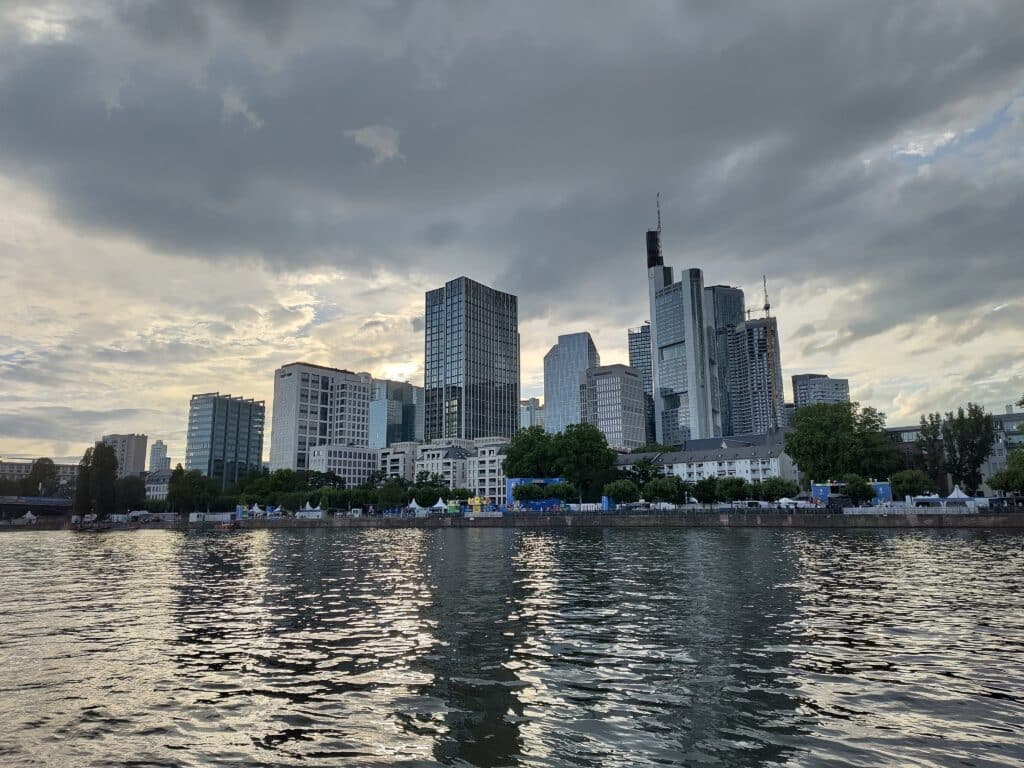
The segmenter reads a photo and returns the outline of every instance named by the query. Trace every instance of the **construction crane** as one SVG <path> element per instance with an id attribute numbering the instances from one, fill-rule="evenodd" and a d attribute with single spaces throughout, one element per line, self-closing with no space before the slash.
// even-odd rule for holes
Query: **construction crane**
<path id="1" fill-rule="evenodd" d="M 769 428 L 772 432 L 779 430 L 779 421 L 778 404 L 776 400 L 774 376 L 775 366 L 780 363 L 776 359 L 773 366 L 774 349 L 770 311 L 771 307 L 767 289 L 766 275 L 763 275 L 764 302 L 763 307 L 765 323 L 766 353 L 766 375 L 769 397 Z"/>

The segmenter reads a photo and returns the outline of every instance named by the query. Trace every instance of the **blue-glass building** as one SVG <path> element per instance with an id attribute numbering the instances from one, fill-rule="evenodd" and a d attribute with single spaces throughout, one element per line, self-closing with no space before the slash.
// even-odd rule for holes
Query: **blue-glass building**
<path id="1" fill-rule="evenodd" d="M 589 369 L 600 366 L 600 358 L 591 336 L 587 331 L 570 334 L 560 335 L 557 342 L 544 357 L 545 430 L 553 434 L 562 432 L 568 425 L 583 423 L 579 377 Z"/>
<path id="2" fill-rule="evenodd" d="M 265 409 L 265 402 L 217 393 L 194 394 L 190 402 L 185 463 L 185 470 L 197 470 L 220 483 L 222 489 L 229 487 L 250 472 L 261 469 L 262 462 Z"/>

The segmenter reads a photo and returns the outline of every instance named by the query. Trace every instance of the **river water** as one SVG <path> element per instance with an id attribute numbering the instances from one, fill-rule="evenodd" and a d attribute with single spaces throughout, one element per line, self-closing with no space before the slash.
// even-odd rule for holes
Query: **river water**
<path id="1" fill-rule="evenodd" d="M 98 534 L 31 532 L 0 535 L 0 760 L 2 766 L 649 766 L 953 766 L 1020 766 L 1024 757 L 1024 535 L 1003 533 L 682 529 L 525 531 L 512 529 L 374 530 L 321 529 L 206 533 L 147 531 Z"/>

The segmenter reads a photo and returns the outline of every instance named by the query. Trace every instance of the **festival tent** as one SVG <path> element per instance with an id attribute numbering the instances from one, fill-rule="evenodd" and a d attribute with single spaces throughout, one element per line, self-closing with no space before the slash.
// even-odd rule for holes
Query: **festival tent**
<path id="1" fill-rule="evenodd" d="M 432 507 L 432 509 L 447 510 L 447 505 L 440 496 L 437 501 Z"/>
<path id="2" fill-rule="evenodd" d="M 959 485 L 956 485 L 952 491 L 947 498 L 947 500 L 967 500 L 972 498 L 962 491 Z"/>

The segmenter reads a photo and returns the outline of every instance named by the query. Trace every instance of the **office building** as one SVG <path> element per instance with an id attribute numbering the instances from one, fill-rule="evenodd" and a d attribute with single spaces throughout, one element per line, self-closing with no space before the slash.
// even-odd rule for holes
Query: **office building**
<path id="1" fill-rule="evenodd" d="M 283 366 L 275 371 L 275 378 L 270 457 L 270 471 L 282 469 L 310 470 L 309 452 L 312 447 L 322 445 L 369 447 L 369 412 L 372 378 L 369 374 L 298 362 Z"/>
<path id="2" fill-rule="evenodd" d="M 707 316 L 707 324 L 713 343 L 717 372 L 718 390 L 717 394 L 721 421 L 722 435 L 728 436 L 736 433 L 733 424 L 729 366 L 729 339 L 733 329 L 745 321 L 745 300 L 743 291 L 735 287 L 719 285 L 704 288 L 704 305 Z"/>
<path id="3" fill-rule="evenodd" d="M 628 339 L 629 365 L 640 373 L 644 388 L 645 410 L 645 438 L 646 444 L 653 444 L 656 440 L 655 417 L 652 376 L 650 322 L 646 321 L 642 326 L 628 329 L 627 333 Z"/>
<path id="4" fill-rule="evenodd" d="M 735 326 L 729 334 L 729 377 L 728 386 L 731 403 L 732 430 L 735 435 L 761 434 L 782 429 L 784 425 L 784 396 L 780 357 L 779 336 L 775 317 L 767 319 L 747 320 Z"/>
<path id="5" fill-rule="evenodd" d="M 170 469 L 170 459 L 167 455 L 167 451 L 165 443 L 161 440 L 156 440 L 150 448 L 149 465 L 148 471 L 151 473 L 166 469 Z"/>
<path id="6" fill-rule="evenodd" d="M 475 444 L 473 440 L 453 438 L 455 439 L 442 439 L 419 446 L 415 466 L 415 476 L 425 473 L 429 476 L 440 478 L 441 482 L 450 489 L 467 487 L 467 460 L 475 452 Z"/>
<path id="7" fill-rule="evenodd" d="M 118 478 L 130 476 L 141 476 L 145 468 L 147 440 L 147 434 L 110 434 L 102 437 L 102 442 L 114 449 L 118 464 L 117 474 Z"/>
<path id="8" fill-rule="evenodd" d="M 569 425 L 581 423 L 580 376 L 588 369 L 600 366 L 600 358 L 589 332 L 580 332 L 571 334 L 560 335 L 557 342 L 544 357 L 544 380 L 545 430 L 552 435 L 561 432 Z"/>
<path id="9" fill-rule="evenodd" d="M 616 364 L 590 368 L 578 376 L 578 384 L 582 409 L 582 421 L 596 426 L 604 434 L 609 446 L 618 451 L 627 452 L 646 445 L 644 394 L 642 378 L 639 372 L 625 365 Z"/>
<path id="10" fill-rule="evenodd" d="M 198 470 L 204 475 L 217 481 L 222 489 L 227 488 L 249 473 L 261 470 L 265 416 L 265 402 L 215 393 L 194 394 L 190 401 L 185 461 L 186 471 Z"/>
<path id="11" fill-rule="evenodd" d="M 678 281 L 674 280 L 672 268 L 664 266 L 659 230 L 648 231 L 646 241 L 652 348 L 652 385 L 654 396 L 656 442 L 663 444 L 679 444 L 687 440 L 721 435 L 721 423 L 718 408 L 718 387 L 714 348 L 710 341 L 705 319 L 703 275 L 700 269 L 683 269 Z"/>
<path id="12" fill-rule="evenodd" d="M 308 469 L 315 472 L 332 473 L 342 480 L 345 487 L 355 487 L 365 483 L 379 470 L 379 450 L 371 447 L 336 443 L 309 445 L 308 452 Z"/>
<path id="13" fill-rule="evenodd" d="M 369 409 L 369 446 L 375 448 L 385 448 L 396 442 L 422 441 L 422 430 L 423 388 L 410 383 L 379 379 L 374 379 L 372 383 L 371 398 Z"/>
<path id="14" fill-rule="evenodd" d="M 841 403 L 850 401 L 849 388 L 849 381 L 845 379 L 835 379 L 823 374 L 800 374 L 792 376 L 792 382 L 795 408 L 799 408 L 806 405 L 819 404 Z"/>
<path id="15" fill-rule="evenodd" d="M 535 426 L 545 427 L 545 408 L 538 398 L 534 397 L 520 402 L 520 429 L 526 429 Z"/>
<path id="16" fill-rule="evenodd" d="M 494 436 L 511 437 L 519 427 L 520 382 L 518 316 L 518 297 L 491 288 L 464 277 L 459 277 L 434 290 L 428 291 L 425 298 L 425 414 L 424 437 L 426 441 L 450 438 L 471 438 Z"/>

